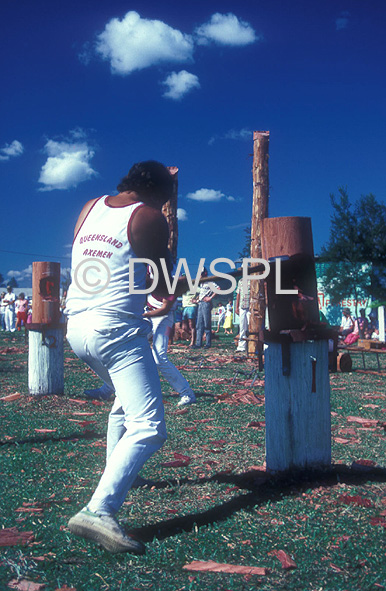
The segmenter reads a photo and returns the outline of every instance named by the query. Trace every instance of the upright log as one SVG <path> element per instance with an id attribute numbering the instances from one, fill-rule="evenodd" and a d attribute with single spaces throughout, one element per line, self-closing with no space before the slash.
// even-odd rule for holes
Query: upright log
<path id="1" fill-rule="evenodd" d="M 33 262 L 32 324 L 27 325 L 29 332 L 29 346 L 28 369 L 29 391 L 30 395 L 45 395 L 52 394 L 61 396 L 64 392 L 64 354 L 63 347 L 64 325 L 60 323 L 60 263 L 48 262 Z"/>
<path id="2" fill-rule="evenodd" d="M 52 262 L 33 262 L 32 285 L 32 299 L 33 303 L 32 316 L 32 323 L 47 325 L 48 324 L 58 324 L 60 317 L 60 309 L 59 305 L 60 299 L 60 263 Z"/>
<path id="3" fill-rule="evenodd" d="M 331 460 L 330 395 L 328 361 L 328 340 L 333 336 L 331 331 L 321 326 L 319 322 L 316 277 L 313 250 L 311 223 L 309 218 L 268 218 L 262 221 L 262 257 L 268 261 L 276 259 L 271 265 L 271 270 L 266 283 L 270 330 L 263 334 L 268 345 L 265 354 L 265 406 L 266 428 L 266 460 L 267 470 L 273 472 L 330 466 Z M 277 268 L 280 272 L 280 285 L 277 284 Z M 279 293 L 287 290 L 293 293 Z"/>
<path id="4" fill-rule="evenodd" d="M 270 330 L 276 332 L 291 329 L 300 329 L 311 323 L 319 323 L 316 270 L 315 269 L 311 219 L 306 217 L 281 217 L 279 218 L 265 218 L 261 223 L 262 258 L 270 262 L 271 271 L 267 279 L 267 289 L 268 311 Z M 275 259 L 280 259 L 280 284 L 277 277 Z M 284 290 L 294 291 L 298 290 L 299 294 L 284 294 L 279 292 Z"/>
<path id="5" fill-rule="evenodd" d="M 251 258 L 262 258 L 261 233 L 260 222 L 268 216 L 269 180 L 268 170 L 269 148 L 269 131 L 255 131 L 253 137 L 254 144 L 253 159 L 253 197 L 251 227 L 251 247 L 250 254 Z M 250 310 L 249 331 L 255 338 L 248 340 L 248 355 L 256 355 L 259 348 L 258 337 L 260 331 L 264 328 L 265 310 L 265 287 L 263 281 L 250 281 Z"/>
<path id="6" fill-rule="evenodd" d="M 178 196 L 178 167 L 167 167 L 173 176 L 174 181 L 173 186 L 173 191 L 171 199 L 163 205 L 162 212 L 168 222 L 169 232 L 169 237 L 168 248 L 171 254 L 172 263 L 176 265 L 177 260 L 178 232 L 177 210 Z"/>

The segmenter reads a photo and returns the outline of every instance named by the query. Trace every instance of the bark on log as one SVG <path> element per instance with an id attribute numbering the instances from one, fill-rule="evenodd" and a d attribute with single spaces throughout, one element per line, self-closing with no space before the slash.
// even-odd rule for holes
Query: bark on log
<path id="1" fill-rule="evenodd" d="M 280 281 L 278 281 L 276 273 L 276 263 L 270 263 L 271 270 L 266 282 L 267 290 L 267 300 L 270 329 L 276 332 L 283 330 L 304 328 L 308 323 L 319 323 L 316 271 L 315 270 L 311 220 L 305 217 L 283 217 L 281 218 L 266 218 L 261 222 L 262 240 L 262 258 L 268 261 L 275 258 L 280 259 Z M 286 294 L 278 292 L 283 290 L 298 291 L 298 293 Z"/>
<path id="2" fill-rule="evenodd" d="M 253 137 L 254 144 L 253 163 L 253 197 L 251 227 L 251 249 L 250 254 L 251 258 L 262 258 L 261 233 L 261 221 L 268 216 L 269 182 L 268 166 L 269 154 L 269 131 L 255 131 Z M 263 281 L 250 281 L 250 311 L 249 332 L 257 334 L 264 328 L 265 312 L 265 286 Z M 256 355 L 258 348 L 258 343 L 254 341 L 248 342 L 248 354 L 252 355 Z"/>
<path id="3" fill-rule="evenodd" d="M 168 169 L 173 176 L 174 181 L 173 186 L 173 191 L 171 199 L 163 205 L 162 212 L 168 222 L 169 232 L 169 239 L 168 246 L 171 256 L 172 263 L 176 265 L 177 259 L 178 235 L 177 204 L 178 202 L 178 167 L 168 167 Z"/>
<path id="4" fill-rule="evenodd" d="M 39 324 L 57 324 L 60 319 L 60 263 L 52 262 L 33 262 L 32 285 L 32 322 Z"/>

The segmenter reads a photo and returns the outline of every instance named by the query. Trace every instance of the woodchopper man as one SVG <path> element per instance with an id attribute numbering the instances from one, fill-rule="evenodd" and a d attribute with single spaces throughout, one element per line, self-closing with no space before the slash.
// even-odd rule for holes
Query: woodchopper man
<path id="1" fill-rule="evenodd" d="M 136 264 L 132 269 L 131 281 L 128 262 L 135 258 L 148 258 L 160 272 L 156 293 L 160 298 L 168 295 L 164 274 L 161 268 L 161 259 L 168 259 L 168 230 L 166 221 L 161 211 L 162 206 L 170 197 L 174 176 L 161 164 L 154 161 L 136 163 L 117 187 L 120 194 L 91 200 L 85 205 L 76 224 L 72 255 L 73 281 L 69 289 L 67 302 L 68 320 L 67 337 L 75 353 L 93 369 L 101 379 L 115 389 L 116 395 L 109 417 L 107 436 L 107 455 L 105 469 L 95 491 L 87 505 L 68 522 L 72 533 L 100 544 L 108 551 L 144 553 L 145 545 L 122 528 L 115 517 L 146 460 L 161 447 L 166 439 L 166 431 L 160 381 L 148 340 L 151 324 L 142 316 L 145 303 L 146 265 Z M 108 272 L 108 280 L 101 290 L 97 281 L 90 281 L 86 267 L 98 262 Z M 115 241 L 111 257 L 104 256 L 105 250 L 92 248 L 94 241 L 106 244 L 112 235 Z M 187 280 L 182 278 L 177 281 L 176 296 L 188 290 Z M 135 288 L 143 293 L 130 291 L 130 283 Z M 84 264 L 84 274 L 77 272 Z M 86 262 L 91 257 L 96 261 Z"/>

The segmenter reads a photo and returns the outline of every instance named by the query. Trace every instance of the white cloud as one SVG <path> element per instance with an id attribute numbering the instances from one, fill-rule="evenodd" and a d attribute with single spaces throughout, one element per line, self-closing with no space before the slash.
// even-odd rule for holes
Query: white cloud
<path id="1" fill-rule="evenodd" d="M 244 229 L 250 224 L 250 220 L 249 222 L 241 223 L 235 225 L 225 226 L 225 229 L 228 230 L 235 230 Z"/>
<path id="2" fill-rule="evenodd" d="M 220 45 L 243 46 L 253 43 L 259 39 L 256 35 L 254 30 L 250 24 L 244 21 L 239 20 L 237 16 L 231 13 L 225 14 L 215 13 L 208 22 L 198 27 L 195 31 L 197 38 L 197 43 L 201 45 L 206 45 L 212 42 Z"/>
<path id="3" fill-rule="evenodd" d="M 349 20 L 350 13 L 346 11 L 343 11 L 335 21 L 336 30 L 338 31 L 347 28 Z"/>
<path id="4" fill-rule="evenodd" d="M 176 100 L 180 100 L 183 96 L 195 88 L 200 88 L 199 80 L 197 76 L 186 71 L 187 70 L 183 70 L 179 72 L 173 72 L 164 80 L 163 85 L 169 88 L 167 90 L 163 95 L 164 97 L 169 98 Z"/>
<path id="5" fill-rule="evenodd" d="M 98 35 L 96 50 L 103 59 L 110 61 L 111 69 L 113 74 L 127 75 L 136 70 L 140 70 L 164 62 L 170 63 L 177 62 L 186 62 L 192 60 L 194 44 L 191 36 L 183 33 L 158 20 L 143 19 L 136 11 L 129 11 L 121 20 L 114 18 L 107 23 L 103 32 Z"/>
<path id="6" fill-rule="evenodd" d="M 252 130 L 251 130 L 244 128 L 240 130 L 231 130 L 225 133 L 224 137 L 226 138 L 224 139 L 241 140 L 248 140 L 252 138 L 253 134 Z"/>
<path id="7" fill-rule="evenodd" d="M 252 130 L 245 128 L 238 130 L 232 129 L 228 131 L 221 135 L 215 135 L 210 138 L 208 144 L 213 145 L 216 140 L 228 139 L 233 140 L 241 140 L 243 141 L 248 140 L 252 140 L 253 134 Z"/>
<path id="8" fill-rule="evenodd" d="M 177 217 L 178 221 L 182 221 L 180 222 L 186 221 L 188 220 L 188 216 L 186 210 L 182 208 L 177 208 Z"/>
<path id="9" fill-rule="evenodd" d="M 208 202 L 217 202 L 224 198 L 229 201 L 236 201 L 233 197 L 224 195 L 221 191 L 210 189 L 203 188 L 191 193 L 189 193 L 185 196 L 189 199 L 197 201 Z"/>
<path id="10" fill-rule="evenodd" d="M 24 152 L 24 148 L 22 144 L 22 143 L 17 140 L 15 140 L 10 144 L 5 144 L 5 146 L 4 147 L 0 149 L 0 161 L 6 161 L 10 159 L 11 157 L 15 157 L 19 156 Z"/>
<path id="11" fill-rule="evenodd" d="M 44 186 L 39 189 L 42 191 L 49 191 L 57 189 L 63 190 L 75 187 L 81 182 L 88 180 L 97 174 L 95 170 L 90 166 L 90 162 L 94 155 L 94 151 L 88 146 L 87 142 L 63 141 L 48 140 L 45 146 L 44 150 L 48 157 L 40 172 L 39 182 Z M 73 139 L 80 137 L 80 130 L 75 130 L 72 135 Z"/>
<path id="12" fill-rule="evenodd" d="M 7 272 L 7 276 L 11 279 L 13 276 L 19 283 L 22 281 L 26 280 L 30 280 L 32 276 L 32 265 L 31 263 L 28 267 L 21 271 L 13 270 L 11 270 Z"/>

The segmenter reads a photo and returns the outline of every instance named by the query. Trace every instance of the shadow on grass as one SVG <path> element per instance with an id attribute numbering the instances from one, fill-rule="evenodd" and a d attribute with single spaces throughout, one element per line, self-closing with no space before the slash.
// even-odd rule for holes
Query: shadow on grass
<path id="1" fill-rule="evenodd" d="M 17 446 L 25 444 L 35 444 L 56 443 L 66 441 L 89 440 L 101 439 L 105 439 L 105 436 L 102 434 L 92 430 L 87 430 L 81 433 L 75 432 L 66 436 L 56 436 L 52 435 L 44 437 L 31 437 L 20 440 L 16 440 L 0 441 L 0 447 L 5 446 Z"/>
<path id="2" fill-rule="evenodd" d="M 211 477 L 192 480 L 186 479 L 155 483 L 156 488 L 166 488 L 184 485 L 194 486 L 200 484 L 214 482 L 236 486 L 249 492 L 237 496 L 206 511 L 168 519 L 138 528 L 130 529 L 141 541 L 148 542 L 156 538 L 160 540 L 177 535 L 183 532 L 190 532 L 195 527 L 207 526 L 227 519 L 239 511 L 244 510 L 248 511 L 269 501 L 273 502 L 283 500 L 283 496 L 292 497 L 297 496 L 306 490 L 317 488 L 321 486 L 330 487 L 340 483 L 355 485 L 363 484 L 369 481 L 374 482 L 386 482 L 386 468 L 351 467 L 343 465 L 338 465 L 325 470 L 307 471 L 274 476 L 262 471 L 252 471 L 237 475 L 219 473 Z"/>

